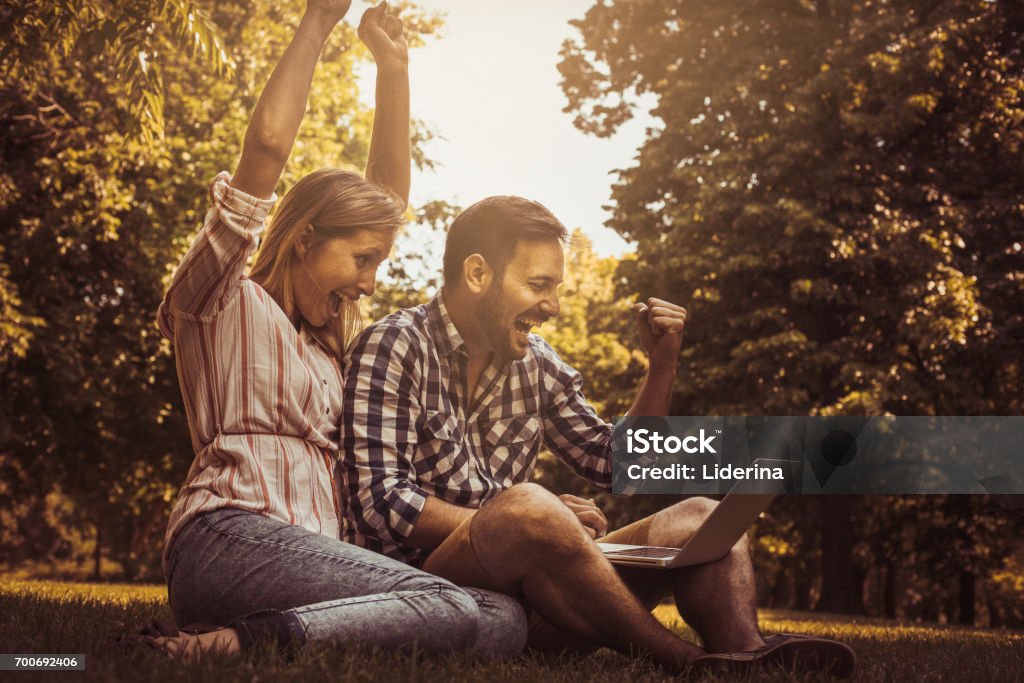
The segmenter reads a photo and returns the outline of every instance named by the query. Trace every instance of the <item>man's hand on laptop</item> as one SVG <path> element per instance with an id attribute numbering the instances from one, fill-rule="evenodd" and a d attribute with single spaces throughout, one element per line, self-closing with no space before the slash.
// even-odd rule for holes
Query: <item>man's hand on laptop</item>
<path id="1" fill-rule="evenodd" d="M 585 499 L 569 494 L 561 494 L 559 498 L 577 517 L 586 529 L 592 538 L 599 538 L 606 534 L 608 525 L 604 514 L 596 505 L 593 499 Z"/>

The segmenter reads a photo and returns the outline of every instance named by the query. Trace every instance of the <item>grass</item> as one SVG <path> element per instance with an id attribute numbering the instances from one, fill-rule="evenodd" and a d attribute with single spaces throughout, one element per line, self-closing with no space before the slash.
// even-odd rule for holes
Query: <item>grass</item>
<path id="1" fill-rule="evenodd" d="M 69 680 L 136 681 L 184 680 L 213 683 L 236 681 L 304 681 L 308 680 L 410 682 L 485 681 L 530 681 L 562 683 L 573 681 L 666 681 L 674 679 L 648 663 L 603 650 L 589 657 L 549 660 L 528 656 L 492 662 L 464 655 L 429 656 L 373 651 L 346 651 L 310 646 L 289 657 L 269 650 L 254 651 L 239 659 L 214 658 L 187 667 L 144 648 L 124 653 L 104 650 L 103 640 L 154 617 L 171 619 L 163 586 L 71 583 L 0 578 L 0 653 L 86 654 L 87 672 L 27 672 L 3 675 L 4 680 Z M 861 659 L 860 681 L 988 681 L 995 682 L 1024 681 L 1024 633 L 910 624 L 881 620 L 765 610 L 760 617 L 765 632 L 787 631 L 839 638 L 854 647 Z M 658 619 L 685 637 L 694 637 L 669 606 L 657 609 Z M 782 672 L 756 674 L 744 679 L 755 683 L 799 680 Z"/>

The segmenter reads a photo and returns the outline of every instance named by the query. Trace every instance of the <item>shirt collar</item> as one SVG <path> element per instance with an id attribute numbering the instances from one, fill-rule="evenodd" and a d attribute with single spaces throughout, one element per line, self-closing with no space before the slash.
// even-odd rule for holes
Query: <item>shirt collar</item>
<path id="1" fill-rule="evenodd" d="M 446 354 L 457 353 L 468 354 L 464 341 L 450 317 L 443 298 L 444 293 L 440 292 L 427 303 L 427 315 L 430 331 L 438 347 Z"/>

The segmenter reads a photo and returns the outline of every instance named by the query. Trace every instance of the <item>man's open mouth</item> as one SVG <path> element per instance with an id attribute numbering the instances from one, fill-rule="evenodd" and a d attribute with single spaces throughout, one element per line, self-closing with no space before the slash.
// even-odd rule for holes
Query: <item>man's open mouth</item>
<path id="1" fill-rule="evenodd" d="M 529 333 L 532 328 L 543 324 L 543 321 L 538 319 L 517 319 L 514 324 L 515 328 L 524 335 Z"/>

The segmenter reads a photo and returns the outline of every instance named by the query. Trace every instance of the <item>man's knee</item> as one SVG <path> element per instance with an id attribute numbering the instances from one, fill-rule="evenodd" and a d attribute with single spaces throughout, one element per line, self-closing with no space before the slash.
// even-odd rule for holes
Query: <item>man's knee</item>
<path id="1" fill-rule="evenodd" d="M 682 547 L 687 543 L 719 504 L 716 500 L 702 497 L 693 497 L 675 504 L 657 513 L 652 521 L 648 537 L 648 544 L 672 547 Z M 722 560 L 749 562 L 750 550 L 746 534 L 742 534 Z"/>
<path id="2" fill-rule="evenodd" d="M 648 543 L 652 545 L 661 545 L 676 547 L 683 545 L 692 537 L 717 506 L 717 502 L 711 499 L 702 497 L 694 497 L 682 501 L 662 510 L 655 515 L 650 527 Z"/>
<path id="3" fill-rule="evenodd" d="M 473 526 L 474 541 L 481 540 L 480 535 L 486 535 L 489 539 L 500 538 L 510 551 L 527 554 L 542 553 L 547 555 L 578 552 L 580 547 L 589 538 L 572 511 L 553 494 L 539 485 L 527 483 L 516 485 L 502 492 L 482 508 Z"/>

